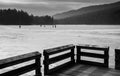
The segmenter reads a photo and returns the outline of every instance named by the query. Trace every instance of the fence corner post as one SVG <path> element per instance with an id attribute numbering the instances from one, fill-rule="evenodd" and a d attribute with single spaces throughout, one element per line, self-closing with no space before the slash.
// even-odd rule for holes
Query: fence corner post
<path id="1" fill-rule="evenodd" d="M 34 76 L 42 76 L 41 69 L 41 53 L 40 55 L 36 57 L 35 61 L 36 67 L 35 73 L 36 75 Z"/>
<path id="2" fill-rule="evenodd" d="M 104 61 L 105 67 L 107 67 L 108 69 L 109 65 L 109 48 L 108 46 L 104 52 L 105 53 L 105 57 Z"/>
<path id="3" fill-rule="evenodd" d="M 75 56 L 74 58 L 75 54 L 75 46 L 71 48 L 71 58 L 72 64 L 75 64 Z"/>
<path id="4" fill-rule="evenodd" d="M 44 58 L 44 62 L 43 60 L 44 68 L 44 75 L 47 75 L 49 70 L 49 64 L 48 63 L 49 57 L 45 51 L 43 52 Z"/>
<path id="5" fill-rule="evenodd" d="M 77 51 L 77 55 L 76 59 L 77 57 L 76 63 L 80 63 L 80 53 L 81 49 L 80 46 L 76 46 Z"/>
<path id="6" fill-rule="evenodd" d="M 115 69 L 120 70 L 120 49 L 115 49 Z"/>

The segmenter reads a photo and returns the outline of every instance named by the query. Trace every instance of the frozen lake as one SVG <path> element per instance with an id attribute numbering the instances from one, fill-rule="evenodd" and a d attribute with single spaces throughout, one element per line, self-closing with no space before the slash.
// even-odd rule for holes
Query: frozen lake
<path id="1" fill-rule="evenodd" d="M 68 44 L 88 44 L 110 46 L 110 66 L 111 68 L 114 67 L 114 49 L 120 47 L 120 26 L 116 25 L 57 25 L 57 27 L 56 28 L 52 28 L 51 26 L 42 27 L 34 25 L 35 26 L 22 26 L 21 30 L 20 28 L 19 30 L 18 26 L 5 26 L 1 25 L 0 28 L 0 59 L 9 58 L 7 57 L 15 56 L 21 54 L 27 53 L 35 51 L 43 52 L 43 49 L 51 48 L 53 47 L 60 46 Z"/>

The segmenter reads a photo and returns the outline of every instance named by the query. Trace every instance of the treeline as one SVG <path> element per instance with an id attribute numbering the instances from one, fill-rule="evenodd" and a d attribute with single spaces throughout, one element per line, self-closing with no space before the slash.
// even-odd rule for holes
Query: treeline
<path id="1" fill-rule="evenodd" d="M 42 25 L 48 24 L 47 25 L 51 24 L 49 25 L 54 24 L 54 20 L 53 17 L 47 15 L 45 16 L 40 16 L 42 17 L 36 16 L 32 16 L 33 22 L 32 20 L 32 24 L 39 25 L 39 24 Z"/>
<path id="2" fill-rule="evenodd" d="M 0 12 L 0 24 L 3 25 L 31 25 L 38 24 L 36 25 L 41 24 L 39 25 L 46 24 L 53 24 L 54 20 L 51 16 L 45 15 L 47 16 L 38 16 L 30 15 L 26 12 L 22 11 L 24 10 L 9 9 L 1 9 Z"/>

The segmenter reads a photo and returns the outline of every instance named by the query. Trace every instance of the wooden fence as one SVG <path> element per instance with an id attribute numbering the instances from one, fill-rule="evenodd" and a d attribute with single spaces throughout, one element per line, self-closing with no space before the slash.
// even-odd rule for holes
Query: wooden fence
<path id="1" fill-rule="evenodd" d="M 44 75 L 47 75 L 52 73 L 61 68 L 65 68 L 63 67 L 70 65 L 74 65 L 75 63 L 75 45 L 71 44 L 69 45 L 67 45 L 59 47 L 49 49 L 45 49 L 43 53 L 44 57 L 44 62 L 43 60 L 44 68 Z M 108 69 L 109 65 L 109 47 L 102 47 L 94 45 L 76 45 L 76 63 L 78 64 L 97 65 L 95 66 L 107 67 Z M 31 71 L 34 70 L 35 70 L 35 76 L 41 76 L 42 72 L 41 74 L 41 54 L 38 52 L 34 52 L 26 54 L 13 57 L 5 59 L 0 60 L 0 70 L 4 69 L 4 68 L 12 66 L 25 62 L 32 60 L 36 60 L 34 61 L 36 62 L 29 65 L 26 65 L 26 66 L 15 69 L 12 70 L 4 73 L 1 73 L 0 76 L 18 76 Z M 120 71 L 120 49 L 115 49 L 115 69 L 119 69 Z M 92 61 L 81 59 L 82 56 L 103 59 L 104 62 L 103 63 L 99 62 Z M 50 65 L 63 60 L 68 58 L 71 60 L 63 64 L 59 65 L 56 66 L 51 69 L 50 70 Z M 104 52 L 102 54 L 98 53 L 97 53 L 82 51 L 82 49 L 91 50 L 100 51 Z M 65 52 L 67 51 L 67 53 L 63 53 Z M 63 54 L 60 54 L 61 53 Z M 54 55 L 56 56 L 53 56 Z"/>
<path id="2" fill-rule="evenodd" d="M 108 67 L 109 66 L 108 62 L 109 64 L 109 47 L 101 47 L 94 45 L 78 45 L 76 46 L 77 48 L 77 63 L 86 64 L 95 65 L 104 67 Z M 104 62 L 102 63 L 90 61 L 81 59 L 82 56 L 89 57 L 97 58 L 104 59 Z M 98 51 L 96 50 L 101 51 L 105 52 L 103 53 L 105 54 L 101 54 L 93 53 L 89 52 L 81 51 L 81 49 L 94 50 Z"/>
<path id="3" fill-rule="evenodd" d="M 10 71 L 0 74 L 0 76 L 18 76 L 22 74 L 26 73 L 30 71 L 35 70 L 36 75 L 34 76 L 41 76 L 41 61 L 40 63 L 41 59 L 40 61 L 41 55 L 39 52 L 33 52 L 31 53 L 26 54 L 13 57 L 1 60 L 0 61 L 0 70 L 4 69 L 4 68 L 19 64 L 25 62 L 32 60 L 36 60 L 34 61 L 36 62 L 29 65 L 15 69 L 14 69 L 11 71 Z"/>
<path id="4" fill-rule="evenodd" d="M 44 50 L 44 54 L 43 52 L 44 58 L 44 75 L 46 75 L 54 72 L 59 69 L 65 67 L 63 66 L 75 64 L 74 51 L 75 46 L 71 44 L 69 45 L 67 45 L 63 46 L 50 49 L 48 49 Z M 71 60 L 70 61 L 63 64 L 59 66 L 57 66 L 51 69 L 50 70 L 49 65 L 57 62 L 63 60 L 67 58 L 71 58 Z M 50 58 L 51 55 L 53 55 L 63 52 L 67 51 L 70 50 L 70 52 L 62 54 L 63 55 L 58 55 L 54 57 Z"/>

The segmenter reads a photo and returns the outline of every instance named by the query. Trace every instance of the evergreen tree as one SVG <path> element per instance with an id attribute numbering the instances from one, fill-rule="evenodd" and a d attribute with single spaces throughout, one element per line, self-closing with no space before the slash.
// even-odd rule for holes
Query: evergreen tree
<path id="1" fill-rule="evenodd" d="M 0 24 L 5 25 L 28 25 L 35 24 L 40 25 L 47 24 L 45 25 L 53 24 L 54 19 L 53 18 L 53 17 L 47 15 L 45 16 L 36 16 L 30 15 L 26 12 L 22 11 L 24 10 L 9 9 L 1 9 L 0 12 Z"/>

